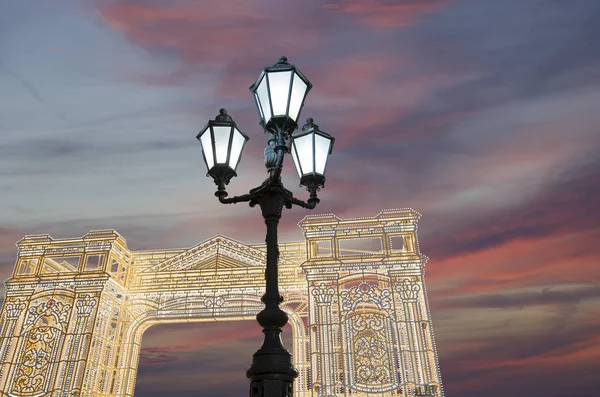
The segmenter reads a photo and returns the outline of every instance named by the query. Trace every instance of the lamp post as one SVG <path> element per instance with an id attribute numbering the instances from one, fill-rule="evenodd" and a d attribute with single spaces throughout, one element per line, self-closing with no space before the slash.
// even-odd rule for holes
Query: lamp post
<path id="1" fill-rule="evenodd" d="M 317 191 L 324 186 L 326 161 L 332 149 L 334 138 L 319 129 L 311 117 L 298 133 L 294 133 L 298 126 L 298 120 L 306 95 L 313 86 L 296 67 L 288 63 L 286 57 L 281 57 L 274 66 L 264 68 L 256 82 L 250 87 L 259 113 L 259 123 L 268 135 L 268 142 L 264 152 L 264 162 L 269 176 L 263 183 L 246 194 L 229 198 L 225 187 L 233 177 L 248 137 L 241 131 L 225 109 L 221 109 L 214 121 L 209 121 L 196 138 L 201 142 L 204 159 L 208 170 L 207 176 L 211 176 L 217 186 L 216 196 L 222 204 L 248 202 L 251 207 L 259 205 L 267 228 L 266 235 L 267 260 L 265 274 L 266 290 L 261 300 L 266 307 L 256 315 L 258 324 L 263 327 L 264 341 L 260 349 L 254 353 L 251 366 L 247 371 L 247 377 L 251 380 L 249 397 L 292 397 L 293 381 L 298 374 L 292 364 L 291 355 L 283 346 L 280 335 L 283 327 L 288 322 L 288 315 L 279 307 L 284 298 L 279 294 L 278 279 L 278 266 L 279 254 L 277 238 L 278 224 L 284 207 L 289 209 L 294 205 L 313 210 L 319 201 Z M 298 200 L 283 185 L 280 177 L 285 154 L 289 152 L 288 141 L 301 183 L 310 193 L 307 201 Z"/>

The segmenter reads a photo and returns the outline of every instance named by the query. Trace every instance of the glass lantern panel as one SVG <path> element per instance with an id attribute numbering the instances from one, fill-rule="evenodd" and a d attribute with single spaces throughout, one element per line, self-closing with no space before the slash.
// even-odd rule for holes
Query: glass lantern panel
<path id="1" fill-rule="evenodd" d="M 267 78 L 263 76 L 263 78 L 257 89 L 256 93 L 258 97 L 262 110 L 264 118 L 264 122 L 267 124 L 271 117 L 271 113 L 269 103 L 269 99 L 267 87 Z"/>
<path id="2" fill-rule="evenodd" d="M 227 156 L 229 147 L 229 140 L 231 131 L 231 127 L 219 126 L 213 126 L 215 146 L 216 160 L 216 164 L 225 164 L 227 160 Z"/>
<path id="3" fill-rule="evenodd" d="M 329 153 L 331 140 L 327 138 L 317 134 L 315 134 L 315 173 L 320 174 L 324 176 L 326 163 Z"/>
<path id="4" fill-rule="evenodd" d="M 261 118 L 264 119 L 264 114 L 262 108 L 259 98 L 255 91 L 254 93 L 255 99 L 258 106 L 259 112 Z"/>
<path id="5" fill-rule="evenodd" d="M 245 138 L 238 130 L 234 128 L 234 133 L 232 141 L 231 151 L 229 163 L 229 166 L 235 171 L 245 142 Z"/>
<path id="6" fill-rule="evenodd" d="M 212 146 L 210 129 L 207 129 L 200 138 L 201 143 L 204 154 L 207 164 L 209 171 L 214 165 L 213 150 L 213 146 Z"/>
<path id="7" fill-rule="evenodd" d="M 269 83 L 269 87 L 271 95 L 271 99 L 273 110 L 273 116 L 279 116 L 286 115 L 287 107 L 289 98 L 289 94 L 291 79 L 291 75 L 292 71 L 284 71 L 282 72 L 274 72 L 268 73 Z"/>
<path id="8" fill-rule="evenodd" d="M 291 94 L 289 112 L 288 116 L 297 122 L 300 110 L 307 88 L 307 84 L 296 74 L 294 74 L 293 84 Z"/>
<path id="9" fill-rule="evenodd" d="M 296 151 L 296 148 L 294 143 L 292 143 L 292 149 L 291 151 L 293 160 L 299 177 L 301 178 L 302 176 L 302 170 L 301 170 L 298 158 Z"/>
<path id="10" fill-rule="evenodd" d="M 313 135 L 312 133 L 294 139 L 294 142 L 302 172 L 302 175 L 311 174 L 313 173 L 313 151 L 312 140 Z"/>

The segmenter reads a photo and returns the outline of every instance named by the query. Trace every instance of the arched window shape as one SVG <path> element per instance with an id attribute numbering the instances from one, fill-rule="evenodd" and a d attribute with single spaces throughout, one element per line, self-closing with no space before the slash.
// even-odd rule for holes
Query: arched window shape
<path id="1" fill-rule="evenodd" d="M 380 393 L 397 389 L 400 383 L 396 354 L 396 341 L 392 311 L 392 293 L 390 289 L 382 288 L 375 283 L 364 282 L 340 292 L 343 336 L 347 354 L 344 360 L 348 377 L 347 386 L 354 390 L 371 393 Z"/>
<path id="2" fill-rule="evenodd" d="M 42 396 L 48 392 L 49 377 L 58 361 L 57 356 L 62 343 L 65 325 L 67 324 L 70 306 L 51 299 L 36 306 L 30 307 L 26 323 L 25 339 L 22 347 L 10 394 L 11 396 L 28 397 Z"/>

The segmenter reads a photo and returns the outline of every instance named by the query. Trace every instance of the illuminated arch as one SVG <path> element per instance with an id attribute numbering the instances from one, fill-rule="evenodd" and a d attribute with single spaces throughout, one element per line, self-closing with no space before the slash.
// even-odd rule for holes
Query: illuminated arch
<path id="1" fill-rule="evenodd" d="M 27 236 L 17 243 L 19 251 L 13 277 L 6 282 L 6 296 L 0 324 L 0 388 L 2 397 L 53 397 L 58 391 L 75 396 L 107 396 L 132 397 L 134 389 L 142 335 L 152 324 L 253 319 L 263 306 L 265 249 L 263 244 L 250 245 L 219 235 L 187 249 L 129 251 L 124 239 L 113 230 L 91 232 L 80 238 L 56 240 L 47 235 Z M 383 211 L 374 217 L 342 220 L 333 215 L 308 216 L 300 224 L 306 240 L 280 244 L 280 287 L 292 329 L 292 354 L 299 376 L 294 385 L 297 397 L 370 396 L 382 397 L 404 395 L 443 397 L 422 271 L 427 258 L 419 252 L 416 231 L 419 214 L 409 209 Z"/>

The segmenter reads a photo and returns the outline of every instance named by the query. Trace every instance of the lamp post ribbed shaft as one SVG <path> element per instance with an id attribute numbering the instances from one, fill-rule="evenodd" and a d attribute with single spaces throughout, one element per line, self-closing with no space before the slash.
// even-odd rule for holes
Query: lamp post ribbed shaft
<path id="1" fill-rule="evenodd" d="M 294 378 L 298 375 L 292 364 L 291 354 L 283 346 L 280 335 L 283 327 L 288 322 L 288 316 L 279 306 L 283 299 L 279 294 L 278 285 L 278 264 L 279 256 L 277 238 L 277 231 L 281 209 L 275 204 L 276 200 L 272 202 L 261 206 L 267 229 L 266 239 L 267 257 L 267 262 L 265 274 L 266 284 L 266 292 L 262 299 L 266 307 L 257 316 L 257 322 L 263 327 L 264 341 L 260 349 L 254 353 L 251 366 L 247 372 L 247 377 L 251 380 L 249 397 L 285 397 L 292 396 Z"/>

